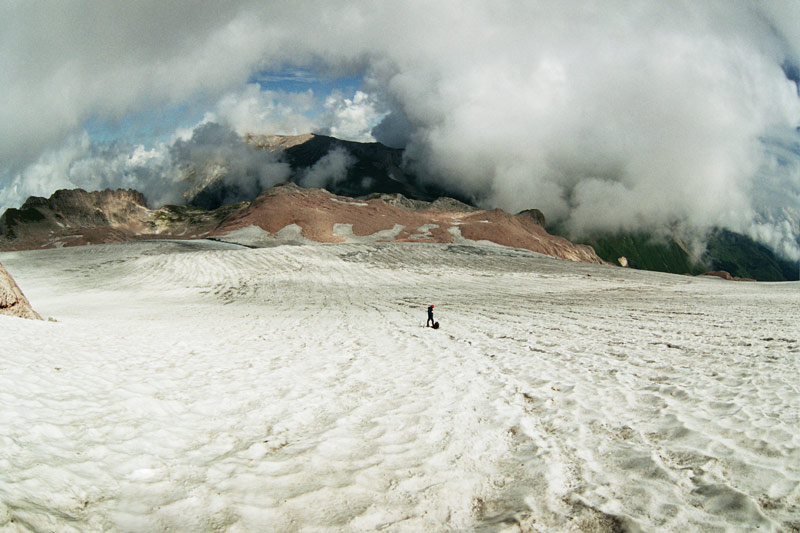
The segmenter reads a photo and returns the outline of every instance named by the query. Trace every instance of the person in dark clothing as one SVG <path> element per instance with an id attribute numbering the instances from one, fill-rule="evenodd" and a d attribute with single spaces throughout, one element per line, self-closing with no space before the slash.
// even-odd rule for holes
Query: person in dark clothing
<path id="1" fill-rule="evenodd" d="M 431 326 L 431 328 L 434 324 L 433 312 L 434 306 L 432 303 L 428 308 L 427 310 L 428 314 L 428 318 L 426 323 L 426 327 Z"/>

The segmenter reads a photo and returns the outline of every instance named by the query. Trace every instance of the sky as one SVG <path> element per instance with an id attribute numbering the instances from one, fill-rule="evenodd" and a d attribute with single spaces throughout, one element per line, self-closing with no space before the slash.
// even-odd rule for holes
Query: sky
<path id="1" fill-rule="evenodd" d="M 298 1 L 280 4 L 246 0 L 227 2 L 0 2 L 0 209 L 18 206 L 30 195 L 48 196 L 58 188 L 134 187 L 144 192 L 151 206 L 182 201 L 186 165 L 224 164 L 228 170 L 257 168 L 260 187 L 286 178 L 286 167 L 273 157 L 249 153 L 239 142 L 246 133 L 323 133 L 350 140 L 374 141 L 405 148 L 406 165 L 418 175 L 473 199 L 478 205 L 514 211 L 536 207 L 574 232 L 642 230 L 700 236 L 717 226 L 752 235 L 786 257 L 800 260 L 800 100 L 797 83 L 800 63 L 800 3 L 744 1 L 520 1 L 348 2 Z"/>

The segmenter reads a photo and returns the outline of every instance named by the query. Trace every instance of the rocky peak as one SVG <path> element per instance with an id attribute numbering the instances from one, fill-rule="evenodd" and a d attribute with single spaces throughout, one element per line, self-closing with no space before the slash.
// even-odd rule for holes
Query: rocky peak
<path id="1" fill-rule="evenodd" d="M 138 191 L 121 189 L 90 192 L 81 189 L 65 190 L 61 189 L 55 192 L 48 198 L 34 196 L 27 199 L 19 209 L 8 209 L 0 218 L 0 235 L 9 238 L 16 238 L 24 227 L 27 231 L 36 226 L 52 226 L 81 228 L 103 226 L 129 220 L 133 214 L 146 210 L 145 197 Z"/>
<path id="2" fill-rule="evenodd" d="M 249 133 L 243 137 L 246 143 L 256 147 L 267 149 L 271 151 L 280 150 L 284 150 L 307 142 L 316 136 L 312 133 L 308 133 L 299 135 L 264 135 Z"/>

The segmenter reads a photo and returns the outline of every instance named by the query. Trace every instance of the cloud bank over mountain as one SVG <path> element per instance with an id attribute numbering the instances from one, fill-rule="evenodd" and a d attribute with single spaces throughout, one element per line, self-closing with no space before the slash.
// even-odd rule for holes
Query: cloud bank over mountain
<path id="1" fill-rule="evenodd" d="M 322 2 L 263 3 L 243 1 L 224 4 L 103 3 L 6 4 L 0 27 L 0 83 L 6 96 L 0 104 L 0 204 L 7 208 L 30 194 L 47 194 L 56 188 L 96 183 L 111 186 L 140 186 L 151 199 L 176 197 L 175 169 L 185 163 L 175 147 L 194 138 L 194 130 L 177 131 L 171 139 L 150 143 L 112 143 L 99 146 L 82 131 L 93 116 L 115 121 L 145 109 L 182 105 L 205 110 L 205 118 L 192 128 L 218 127 L 233 134 L 318 132 L 406 147 L 408 166 L 425 179 L 441 183 L 481 203 L 513 211 L 535 206 L 573 230 L 702 230 L 717 225 L 754 235 L 785 255 L 797 259 L 800 207 L 800 102 L 797 85 L 800 61 L 800 6 L 792 3 L 591 1 L 587 2 L 460 2 L 350 3 L 344 7 Z M 304 69 L 325 78 L 362 77 L 361 88 L 352 94 L 289 91 L 253 81 L 258 73 L 291 68 Z M 270 160 L 258 178 L 267 183 L 281 176 L 280 162 Z M 252 155 L 232 149 L 229 157 L 244 157 L 245 163 L 230 163 L 250 176 Z"/>

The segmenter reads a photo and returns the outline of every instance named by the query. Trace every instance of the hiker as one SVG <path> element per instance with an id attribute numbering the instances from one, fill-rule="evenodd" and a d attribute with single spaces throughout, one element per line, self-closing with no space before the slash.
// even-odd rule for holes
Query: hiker
<path id="1" fill-rule="evenodd" d="M 433 312 L 434 306 L 432 303 L 427 309 L 428 317 L 426 324 L 426 327 L 431 326 L 431 328 L 434 324 Z"/>

